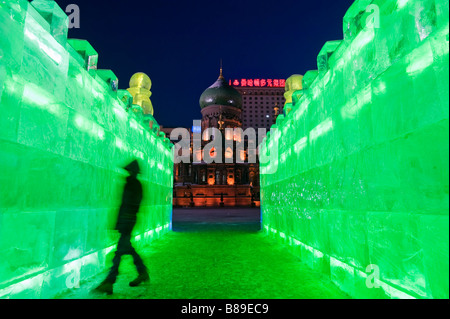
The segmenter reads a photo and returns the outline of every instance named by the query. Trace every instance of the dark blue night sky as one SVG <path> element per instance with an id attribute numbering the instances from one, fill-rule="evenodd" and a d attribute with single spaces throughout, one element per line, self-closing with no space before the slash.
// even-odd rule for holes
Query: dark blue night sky
<path id="1" fill-rule="evenodd" d="M 342 22 L 344 14 L 353 1 L 349 0 L 274 1 L 254 0 L 203 1 L 139 0 L 118 1 L 114 0 L 55 0 L 64 10 L 69 3 L 77 4 L 81 12 L 81 28 L 69 30 L 69 38 L 87 39 L 99 53 L 99 68 L 112 69 L 119 78 L 119 87 L 126 90 L 130 76 L 136 72 L 146 72 L 153 82 L 151 99 L 155 110 L 155 118 L 164 127 L 191 126 L 192 120 L 200 118 L 199 98 L 202 92 L 216 80 L 219 74 L 220 59 L 223 59 L 224 74 L 225 78 L 286 78 L 295 73 L 304 74 L 307 70 L 316 69 L 316 56 L 326 41 L 342 39 Z"/>

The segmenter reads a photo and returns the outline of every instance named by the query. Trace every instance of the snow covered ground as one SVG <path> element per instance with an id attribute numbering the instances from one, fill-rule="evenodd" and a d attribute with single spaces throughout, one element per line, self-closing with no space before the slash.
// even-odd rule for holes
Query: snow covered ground
<path id="1" fill-rule="evenodd" d="M 151 280 L 149 284 L 132 288 L 127 284 L 137 276 L 131 256 L 123 256 L 118 280 L 114 286 L 114 294 L 109 296 L 90 292 L 105 277 L 106 273 L 84 283 L 79 287 L 57 297 L 61 298 L 94 299 L 110 298 L 115 299 L 292 299 L 349 298 L 321 274 L 310 269 L 289 252 L 287 248 L 272 240 L 259 231 L 259 209 L 229 209 L 186 209 L 174 210 L 173 223 L 173 231 L 139 251 L 149 269 Z"/>

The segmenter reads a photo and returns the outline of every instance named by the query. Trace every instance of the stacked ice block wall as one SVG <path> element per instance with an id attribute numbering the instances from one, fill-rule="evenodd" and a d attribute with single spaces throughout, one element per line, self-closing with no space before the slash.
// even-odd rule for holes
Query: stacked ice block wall
<path id="1" fill-rule="evenodd" d="M 351 296 L 362 298 L 449 298 L 449 292 L 449 103 L 449 0 L 394 0 L 364 1 L 355 1 L 344 17 L 344 40 L 326 42 L 318 57 L 318 70 L 308 71 L 303 78 L 303 90 L 294 93 L 291 112 L 279 117 L 262 147 L 263 154 L 269 153 L 273 160 L 261 162 L 263 228 L 270 234 L 289 244 L 302 260 L 330 276 L 332 280 Z"/>
<path id="2" fill-rule="evenodd" d="M 143 171 L 139 178 L 143 183 L 144 197 L 135 231 L 137 247 L 170 230 L 172 193 L 172 167 L 170 142 L 146 126 L 138 107 L 131 105 L 130 96 L 126 91 L 116 89 L 117 79 L 111 70 L 96 70 L 97 53 L 85 40 L 67 40 L 68 17 L 53 1 L 37 0 L 30 3 L 25 0 L 0 1 L 0 298 L 16 297 L 25 298 L 52 297 L 64 289 L 77 287 L 81 281 L 104 270 L 109 252 L 114 249 L 118 233 L 108 230 L 114 227 L 126 174 L 120 168 L 132 158 L 139 159 Z"/>

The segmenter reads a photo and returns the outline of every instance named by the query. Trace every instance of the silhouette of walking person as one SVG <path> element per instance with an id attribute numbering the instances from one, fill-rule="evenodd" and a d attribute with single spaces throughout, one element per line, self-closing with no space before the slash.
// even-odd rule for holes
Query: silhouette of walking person
<path id="1" fill-rule="evenodd" d="M 128 254 L 132 256 L 135 265 L 139 274 L 137 278 L 129 283 L 132 288 L 150 280 L 147 269 L 143 262 L 142 258 L 138 255 L 131 243 L 131 233 L 136 223 L 137 216 L 142 198 L 142 186 L 137 177 L 140 171 L 138 161 L 134 160 L 124 168 L 131 174 L 127 177 L 122 197 L 122 200 L 115 229 L 121 234 L 117 245 L 117 249 L 113 260 L 113 264 L 106 279 L 95 289 L 96 291 L 109 294 L 113 294 L 113 286 L 118 276 L 121 257 Z"/>

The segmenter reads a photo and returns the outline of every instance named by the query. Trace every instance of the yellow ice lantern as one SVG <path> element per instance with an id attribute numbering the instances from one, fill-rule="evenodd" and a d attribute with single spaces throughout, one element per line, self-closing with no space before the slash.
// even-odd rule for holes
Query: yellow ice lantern
<path id="1" fill-rule="evenodd" d="M 129 84 L 131 89 L 132 88 L 140 88 L 150 91 L 152 84 L 151 79 L 145 73 L 139 72 L 137 73 L 135 73 L 131 78 Z"/>
<path id="2" fill-rule="evenodd" d="M 143 110 L 144 114 L 149 114 L 154 115 L 154 110 L 152 104 L 150 100 L 151 93 L 150 88 L 151 90 L 152 83 L 149 77 L 145 73 L 139 72 L 133 75 L 130 80 L 129 85 L 130 87 L 127 89 L 133 97 L 133 104 L 141 106 Z"/>
<path id="3" fill-rule="evenodd" d="M 302 85 L 303 75 L 297 74 L 295 74 L 291 76 L 286 80 L 284 97 L 286 101 L 285 104 L 292 103 L 292 96 L 295 91 L 301 90 L 303 89 Z"/>

